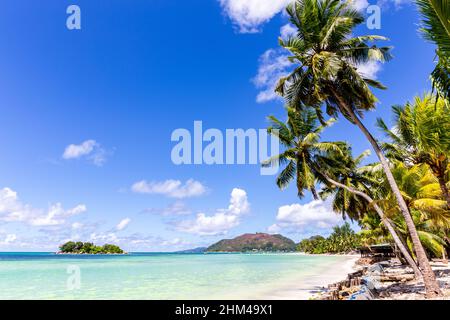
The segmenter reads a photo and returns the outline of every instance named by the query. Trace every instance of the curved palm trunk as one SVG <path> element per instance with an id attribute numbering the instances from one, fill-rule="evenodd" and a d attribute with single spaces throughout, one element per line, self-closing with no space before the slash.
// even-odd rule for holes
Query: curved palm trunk
<path id="1" fill-rule="evenodd" d="M 317 193 L 316 189 L 313 187 L 312 186 L 310 190 L 313 196 L 314 200 L 319 200 L 320 198 Z"/>
<path id="2" fill-rule="evenodd" d="M 397 245 L 399 249 L 408 263 L 412 268 L 417 279 L 422 279 L 422 274 L 414 260 L 411 256 L 408 250 L 400 238 L 392 225 L 389 220 L 384 214 L 382 210 L 374 201 L 370 196 L 365 193 L 353 188 L 340 183 L 332 179 L 325 174 L 321 173 L 326 180 L 330 183 L 336 186 L 344 189 L 352 193 L 360 196 L 366 200 L 370 204 L 371 204 L 392 236 L 396 245 Z"/>
<path id="3" fill-rule="evenodd" d="M 426 291 L 426 296 L 430 298 L 443 295 L 436 280 L 435 275 L 431 267 L 424 249 L 420 241 L 418 233 L 405 201 L 402 196 L 400 190 L 390 169 L 389 164 L 376 140 L 360 120 L 358 116 L 354 112 L 347 104 L 343 98 L 331 87 L 333 94 L 341 109 L 350 116 L 354 124 L 356 124 L 366 137 L 374 150 L 380 161 L 391 189 L 397 200 L 401 212 L 405 220 L 413 245 L 419 266 L 421 270 Z"/>
<path id="4" fill-rule="evenodd" d="M 447 187 L 445 179 L 441 176 L 439 176 L 438 179 L 441 190 L 444 196 L 447 203 L 448 208 L 450 208 L 450 192 L 448 188 Z"/>
<path id="5" fill-rule="evenodd" d="M 445 199 L 447 203 L 448 208 L 450 208 L 450 192 L 446 184 L 446 176 L 447 162 L 435 161 L 431 161 L 427 163 L 433 173 L 433 174 L 437 179 L 439 183 L 440 188 Z"/>

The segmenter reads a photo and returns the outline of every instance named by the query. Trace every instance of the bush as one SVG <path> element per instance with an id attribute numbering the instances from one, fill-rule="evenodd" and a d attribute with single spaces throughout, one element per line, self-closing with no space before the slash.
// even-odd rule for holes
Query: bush
<path id="1" fill-rule="evenodd" d="M 297 250 L 303 252 L 315 254 L 330 253 L 347 253 L 360 247 L 361 243 L 360 236 L 353 231 L 348 223 L 346 223 L 342 226 L 337 226 L 333 228 L 333 233 L 327 238 L 320 236 L 314 236 L 310 238 L 302 240 L 297 246 Z"/>
<path id="2" fill-rule="evenodd" d="M 61 252 L 65 253 L 74 252 L 75 248 L 75 243 L 71 241 L 69 241 L 59 247 Z"/>

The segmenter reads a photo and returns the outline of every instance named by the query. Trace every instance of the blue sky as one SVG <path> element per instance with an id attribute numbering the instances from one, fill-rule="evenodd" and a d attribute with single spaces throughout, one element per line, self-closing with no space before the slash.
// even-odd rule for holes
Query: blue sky
<path id="1" fill-rule="evenodd" d="M 193 121 L 202 120 L 204 129 L 266 128 L 266 115 L 273 114 L 283 118 L 282 102 L 270 96 L 272 81 L 284 71 L 283 54 L 277 48 L 277 37 L 288 30 L 286 17 L 281 11 L 287 0 L 208 0 L 176 1 L 172 0 L 46 1 L 19 0 L 2 3 L 0 15 L 0 134 L 0 251 L 54 251 L 60 243 L 70 239 L 100 243 L 113 242 L 133 251 L 169 251 L 211 244 L 217 240 L 247 232 L 277 231 L 296 240 L 316 233 L 327 234 L 331 226 L 341 219 L 332 213 L 326 203 L 311 202 L 311 196 L 298 200 L 294 187 L 280 192 L 274 184 L 275 176 L 261 176 L 259 165 L 174 165 L 171 160 L 171 133 L 178 128 L 193 130 Z M 380 101 L 377 110 L 367 115 L 365 121 L 372 129 L 376 118 L 381 116 L 388 120 L 390 106 L 403 103 L 429 89 L 428 76 L 433 67 L 434 48 L 419 36 L 417 9 L 407 1 L 383 0 L 381 30 L 369 30 L 363 25 L 356 33 L 376 33 L 389 37 L 395 58 L 387 64 L 364 66 L 365 70 L 388 86 L 388 90 L 376 93 Z M 341 120 L 325 133 L 324 138 L 351 141 L 356 154 L 370 147 L 356 129 Z M 82 30 L 68 30 L 66 9 L 71 3 L 81 7 Z M 368 3 L 364 0 L 358 0 L 357 5 L 363 9 Z"/>

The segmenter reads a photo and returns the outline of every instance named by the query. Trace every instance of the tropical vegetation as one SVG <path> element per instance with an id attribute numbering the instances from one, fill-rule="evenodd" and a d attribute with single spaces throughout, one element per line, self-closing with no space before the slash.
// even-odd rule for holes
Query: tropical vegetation
<path id="1" fill-rule="evenodd" d="M 59 247 L 61 253 L 80 254 L 123 254 L 125 253 L 121 248 L 116 245 L 110 244 L 105 244 L 102 246 L 95 245 L 90 242 L 78 242 L 68 241 Z"/>
<path id="2" fill-rule="evenodd" d="M 439 95 L 445 98 L 449 98 L 450 96 L 450 41 L 450 4 L 448 0 L 416 0 L 418 6 L 422 15 L 422 26 L 421 30 L 425 38 L 429 40 L 437 45 L 436 52 L 437 59 L 435 69 L 431 72 L 431 77 L 434 89 L 436 89 Z"/>
<path id="3" fill-rule="evenodd" d="M 386 141 L 378 141 L 362 122 L 365 112 L 375 109 L 377 100 L 371 89 L 386 89 L 381 83 L 360 73 L 357 66 L 372 61 L 385 62 L 391 59 L 390 48 L 386 46 L 378 47 L 375 42 L 388 40 L 380 35 L 355 36 L 354 29 L 364 21 L 364 17 L 346 2 L 338 0 L 296 0 L 287 7 L 287 13 L 296 32 L 286 39 L 279 39 L 280 46 L 290 53 L 289 60 L 292 64 L 291 73 L 280 79 L 275 90 L 286 101 L 287 119 L 284 123 L 271 115 L 268 132 L 278 137 L 284 148 L 280 154 L 266 161 L 263 165 L 280 164 L 283 169 L 275 181 L 282 190 L 295 179 L 298 197 L 302 198 L 308 190 L 315 198 L 330 199 L 334 211 L 358 223 L 363 230 L 356 235 L 348 230 L 349 226 L 344 225 L 345 230 L 338 229 L 328 238 L 316 237 L 302 241 L 299 246 L 306 252 L 335 252 L 348 249 L 337 244 L 342 239 L 353 239 L 346 245 L 392 242 L 400 249 L 404 260 L 412 266 L 416 276 L 423 279 L 428 297 L 442 295 L 428 260 L 433 257 L 445 257 L 449 248 L 450 212 L 450 168 L 448 157 L 450 153 L 449 73 L 448 59 L 450 51 L 450 3 L 446 0 L 417 0 L 422 17 L 422 34 L 437 45 L 438 62 L 432 74 L 433 88 L 438 92 L 424 95 L 405 105 L 393 107 L 394 120 L 391 127 L 380 118 L 377 123 L 386 137 Z M 357 126 L 372 148 L 379 162 L 367 163 L 368 150 L 354 158 L 350 144 L 340 141 L 321 141 L 320 134 L 333 122 L 341 117 Z M 335 234 L 340 234 L 338 242 Z"/>
<path id="4" fill-rule="evenodd" d="M 285 150 L 281 153 L 263 162 L 264 167 L 277 163 L 281 166 L 286 165 L 277 178 L 277 184 L 280 189 L 284 188 L 295 178 L 299 198 L 303 197 L 303 189 L 309 189 L 315 198 L 319 198 L 312 187 L 316 182 L 321 182 L 323 186 L 319 196 L 323 199 L 333 197 L 333 209 L 342 214 L 344 218 L 348 217 L 352 220 L 358 220 L 372 210 L 376 212 L 385 226 L 391 234 L 393 241 L 399 249 L 418 277 L 422 275 L 405 244 L 400 238 L 392 223 L 388 220 L 382 210 L 371 196 L 374 188 L 381 182 L 365 173 L 365 170 L 358 169 L 358 165 L 368 153 L 368 150 L 354 160 L 352 156 L 350 147 L 344 142 L 320 142 L 321 133 L 326 127 L 320 124 L 315 113 L 309 110 L 301 112 L 288 108 L 288 120 L 284 123 L 271 115 L 269 119 L 272 125 L 268 129 L 268 133 L 278 137 Z M 309 184 L 305 183 L 306 178 L 311 179 Z M 330 125 L 334 121 L 330 120 L 326 125 Z"/>
<path id="5" fill-rule="evenodd" d="M 319 235 L 308 238 L 303 240 L 298 244 L 297 249 L 299 251 L 313 254 L 334 253 L 349 253 L 358 249 L 361 245 L 361 236 L 356 233 L 351 227 L 349 223 L 345 223 L 344 225 L 340 226 L 334 226 L 333 231 L 329 237 L 325 238 Z"/>
<path id="6" fill-rule="evenodd" d="M 257 234 L 244 234 L 232 239 L 224 239 L 217 242 L 207 248 L 205 252 L 290 252 L 295 251 L 296 245 L 294 241 L 281 235 L 277 234 L 255 233 Z"/>
<path id="7" fill-rule="evenodd" d="M 385 133 L 391 142 L 384 143 L 383 147 L 387 152 L 390 158 L 404 162 L 410 165 L 426 164 L 436 178 L 449 208 L 450 208 L 450 192 L 447 184 L 449 175 L 450 135 L 450 113 L 443 99 L 434 97 L 429 93 L 422 98 L 417 96 L 412 103 L 408 103 L 404 106 L 395 106 L 392 108 L 394 115 L 394 129 L 388 129 L 388 127 L 382 119 L 378 119 L 378 125 Z"/>

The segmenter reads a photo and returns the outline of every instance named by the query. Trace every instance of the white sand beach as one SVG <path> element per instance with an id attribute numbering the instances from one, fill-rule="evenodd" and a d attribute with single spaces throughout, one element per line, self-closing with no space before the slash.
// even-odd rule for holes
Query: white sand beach
<path id="1" fill-rule="evenodd" d="M 254 298 L 266 300 L 307 300 L 312 298 L 325 287 L 326 288 L 328 284 L 340 281 L 346 278 L 348 274 L 355 271 L 355 262 L 359 259 L 360 255 L 338 255 L 344 258 L 344 261 L 341 261 L 330 263 L 325 270 L 306 276 L 302 276 L 296 279 L 292 279 L 289 283 L 282 284 L 278 287 L 263 293 Z"/>

